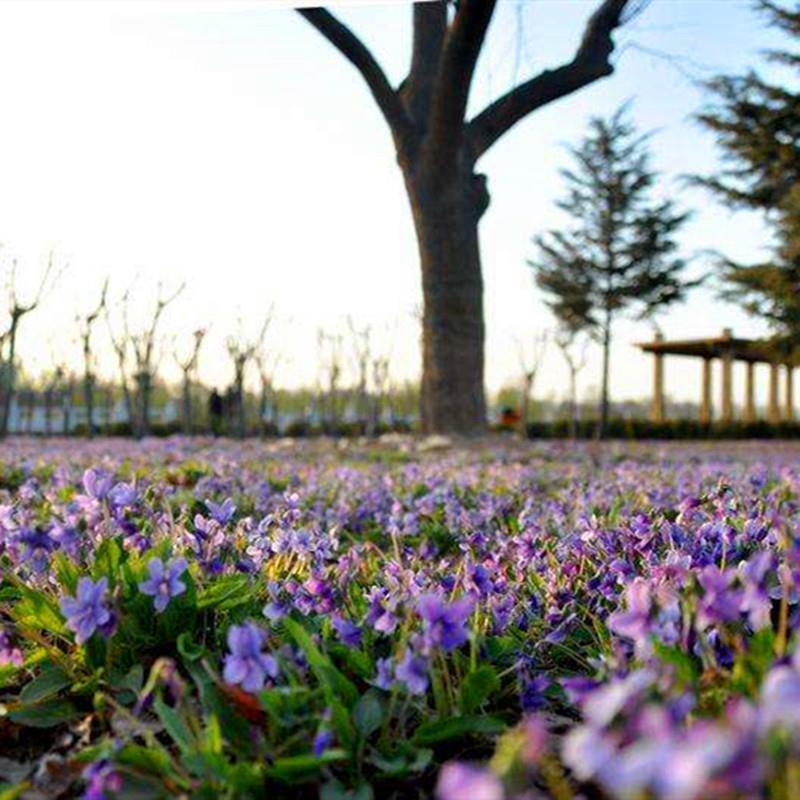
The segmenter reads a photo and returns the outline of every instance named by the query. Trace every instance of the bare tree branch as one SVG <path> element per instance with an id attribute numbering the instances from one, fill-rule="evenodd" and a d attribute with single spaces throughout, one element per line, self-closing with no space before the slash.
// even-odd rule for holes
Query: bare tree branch
<path id="1" fill-rule="evenodd" d="M 432 2 L 416 2 L 413 6 L 413 39 L 411 64 L 408 76 L 401 86 L 400 94 L 414 121 L 419 124 L 427 122 L 431 106 L 434 84 L 443 43 L 447 32 L 447 0 L 436 0 Z"/>
<path id="2" fill-rule="evenodd" d="M 515 124 L 537 109 L 574 92 L 604 77 L 611 75 L 614 68 L 609 58 L 614 50 L 613 32 L 630 18 L 631 14 L 625 15 L 626 9 L 637 13 L 644 7 L 643 3 L 634 3 L 630 0 L 604 0 L 588 21 L 580 46 L 571 61 L 553 70 L 546 70 L 515 88 L 489 105 L 468 124 L 467 133 L 475 161 Z"/>
<path id="3" fill-rule="evenodd" d="M 453 142 L 453 135 L 460 136 L 463 128 L 468 97 L 476 65 L 497 0 L 462 0 L 445 39 L 432 102 L 428 134 L 430 143 L 427 154 L 431 162 L 443 170 L 451 169 L 457 166 L 452 162 L 457 152 L 457 142 Z"/>
<path id="4" fill-rule="evenodd" d="M 326 9 L 319 7 L 297 9 L 299 13 L 343 55 L 362 75 L 391 130 L 399 147 L 404 150 L 412 145 L 414 137 L 414 128 L 397 92 L 393 89 L 381 67 L 370 51 L 351 30 Z"/>

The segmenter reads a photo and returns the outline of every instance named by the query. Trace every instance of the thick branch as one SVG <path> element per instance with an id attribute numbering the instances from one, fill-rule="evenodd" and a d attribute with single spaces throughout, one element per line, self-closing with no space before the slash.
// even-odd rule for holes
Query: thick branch
<path id="1" fill-rule="evenodd" d="M 463 129 L 469 92 L 478 59 L 497 0 L 462 0 L 455 18 L 446 36 L 438 70 L 431 109 L 431 115 L 428 131 L 429 144 L 427 155 L 431 162 L 441 169 L 448 169 L 455 166 L 450 160 L 458 151 Z"/>
<path id="2" fill-rule="evenodd" d="M 476 160 L 513 126 L 536 109 L 570 94 L 612 73 L 614 68 L 610 60 L 614 47 L 613 32 L 624 23 L 623 17 L 626 7 L 630 8 L 631 0 L 604 0 L 588 22 L 580 45 L 572 61 L 554 70 L 547 70 L 516 87 L 490 105 L 467 125 L 467 131 L 473 154 Z"/>
<path id="3" fill-rule="evenodd" d="M 410 144 L 413 133 L 413 127 L 397 93 L 392 87 L 382 69 L 370 51 L 351 30 L 326 9 L 317 7 L 297 9 L 299 13 L 320 33 L 361 73 L 392 132 L 398 146 L 406 147 Z"/>
<path id="4" fill-rule="evenodd" d="M 443 0 L 436 0 L 432 2 L 416 2 L 413 6 L 413 39 L 411 64 L 409 73 L 401 88 L 401 96 L 413 120 L 418 124 L 425 125 L 430 112 L 433 90 L 443 44 L 447 30 L 447 3 Z"/>

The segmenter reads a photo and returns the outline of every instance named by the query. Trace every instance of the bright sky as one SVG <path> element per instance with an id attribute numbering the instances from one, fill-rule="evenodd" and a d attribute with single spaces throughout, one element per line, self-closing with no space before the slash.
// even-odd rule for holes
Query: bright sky
<path id="1" fill-rule="evenodd" d="M 317 328 L 345 330 L 345 315 L 375 327 L 392 351 L 395 377 L 413 376 L 418 366 L 418 336 L 413 311 L 420 301 L 416 245 L 390 137 L 358 74 L 297 14 L 275 2 L 37 3 L 5 1 L 0 8 L 0 239 L 5 259 L 19 258 L 22 288 L 32 286 L 50 249 L 68 269 L 41 312 L 25 321 L 20 350 L 29 369 L 44 369 L 54 358 L 78 361 L 75 314 L 95 303 L 104 274 L 111 274 L 114 299 L 133 283 L 137 309 L 147 308 L 159 279 L 170 289 L 185 279 L 188 290 L 164 316 L 164 330 L 179 348 L 188 348 L 192 329 L 211 323 L 208 345 L 201 357 L 201 376 L 218 384 L 230 378 L 223 342 L 239 320 L 251 336 L 273 302 L 279 319 L 271 339 L 288 360 L 277 377 L 286 386 L 314 380 Z M 777 42 L 745 0 L 654 0 L 645 13 L 621 35 L 617 74 L 530 117 L 497 144 L 482 162 L 494 200 L 481 225 L 488 333 L 487 382 L 492 390 L 513 379 L 518 369 L 514 337 L 525 338 L 552 324 L 525 266 L 531 236 L 563 221 L 553 204 L 562 190 L 558 170 L 568 162 L 563 144 L 580 138 L 589 114 L 613 111 L 621 102 L 634 97 L 633 114 L 644 130 L 654 130 L 655 163 L 664 173 L 663 189 L 699 212 L 683 238 L 687 254 L 720 247 L 734 257 L 755 258 L 767 239 L 758 219 L 719 209 L 707 195 L 676 183 L 679 174 L 712 170 L 716 158 L 712 139 L 690 120 L 703 95 L 691 78 L 744 69 L 758 62 L 760 49 Z M 473 111 L 530 73 L 568 58 L 597 0 L 502 0 L 472 93 Z M 403 78 L 409 50 L 410 10 L 402 3 L 341 6 L 336 12 L 371 46 L 395 84 Z M 728 325 L 741 335 L 761 333 L 761 326 L 704 290 L 661 320 L 666 336 L 712 335 Z M 650 364 L 630 344 L 652 335 L 647 325 L 619 324 L 612 376 L 615 397 L 645 396 L 650 390 Z M 667 362 L 668 391 L 680 399 L 699 395 L 699 365 L 676 359 Z M 555 349 L 548 356 L 538 393 L 563 395 L 566 375 Z M 597 383 L 599 353 L 581 378 L 584 392 Z M 170 345 L 164 359 L 164 374 L 175 374 Z M 652 53 L 661 50 L 680 59 L 678 65 Z M 105 372 L 113 365 L 101 342 Z"/>

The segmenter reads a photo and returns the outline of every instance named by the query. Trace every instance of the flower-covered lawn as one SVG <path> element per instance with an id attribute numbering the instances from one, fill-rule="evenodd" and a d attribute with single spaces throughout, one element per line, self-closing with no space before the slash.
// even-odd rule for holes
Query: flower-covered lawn
<path id="1" fill-rule="evenodd" d="M 800 447 L 782 443 L 597 445 L 489 442 L 422 453 L 412 440 L 381 443 L 172 441 L 9 441 L 0 448 L 0 798 L 261 798 L 500 800 L 547 798 L 800 798 Z"/>

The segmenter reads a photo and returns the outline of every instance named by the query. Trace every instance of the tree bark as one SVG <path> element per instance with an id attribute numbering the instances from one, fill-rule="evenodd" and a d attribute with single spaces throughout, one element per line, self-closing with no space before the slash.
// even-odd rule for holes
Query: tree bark
<path id="1" fill-rule="evenodd" d="M 483 285 L 477 224 L 489 201 L 482 178 L 472 174 L 431 190 L 425 176 L 416 177 L 406 172 L 406 181 L 418 242 L 424 303 L 421 404 L 422 430 L 426 433 L 469 434 L 482 431 L 486 424 L 486 409 L 483 378 L 484 356 Z"/>

